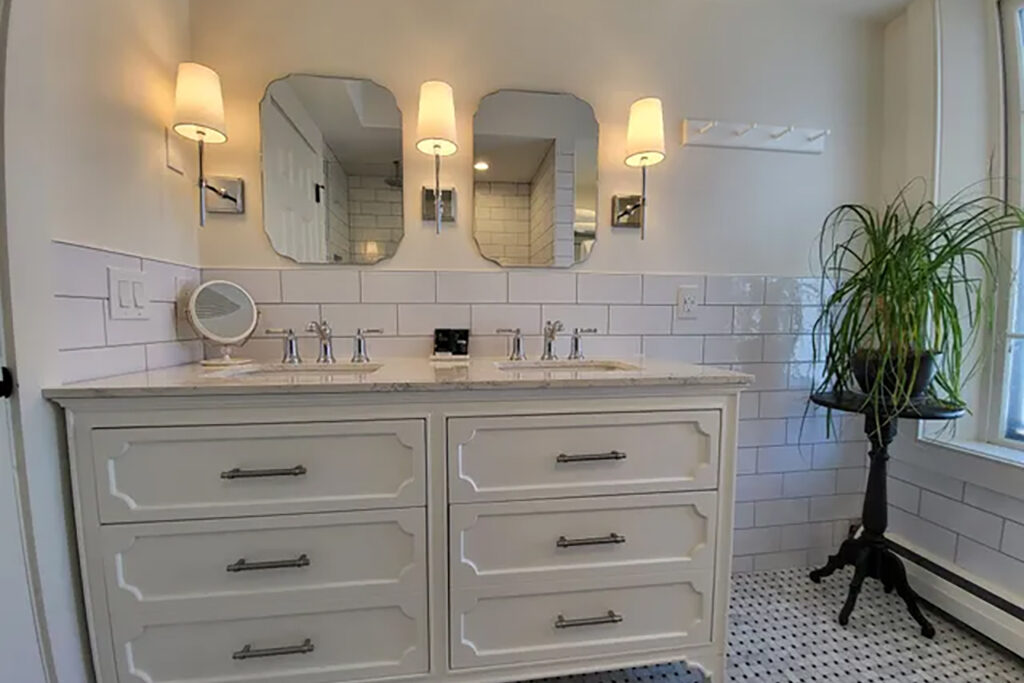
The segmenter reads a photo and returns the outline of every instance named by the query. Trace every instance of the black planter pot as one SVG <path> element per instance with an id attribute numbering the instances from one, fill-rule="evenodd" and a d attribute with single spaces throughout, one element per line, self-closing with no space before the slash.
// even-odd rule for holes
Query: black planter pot
<path id="1" fill-rule="evenodd" d="M 913 377 L 913 382 L 909 389 L 911 398 L 918 398 L 924 395 L 938 371 L 938 358 L 940 354 L 929 352 L 915 354 L 908 354 L 901 364 L 898 359 L 891 358 L 887 361 L 882 384 L 886 397 L 892 396 Z M 882 365 L 882 357 L 878 351 L 863 350 L 854 355 L 851 370 L 858 385 L 863 393 L 870 393 L 875 384 Z"/>

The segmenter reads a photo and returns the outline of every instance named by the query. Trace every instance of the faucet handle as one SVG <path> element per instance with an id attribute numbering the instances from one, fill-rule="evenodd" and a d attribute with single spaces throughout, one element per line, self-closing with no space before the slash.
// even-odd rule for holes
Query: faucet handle
<path id="1" fill-rule="evenodd" d="M 357 328 L 353 340 L 353 354 L 351 360 L 352 363 L 366 363 L 370 362 L 365 336 L 367 334 L 382 334 L 384 330 L 376 328 L 362 329 L 364 328 Z"/>
<path id="2" fill-rule="evenodd" d="M 573 335 L 578 336 L 585 334 L 598 334 L 598 329 L 593 327 L 587 328 L 578 328 L 574 328 Z"/>
<path id="3" fill-rule="evenodd" d="M 522 361 L 526 360 L 526 356 L 523 347 L 521 328 L 500 328 L 495 331 L 499 334 L 505 334 L 512 335 L 512 349 L 509 356 L 509 361 Z"/>
<path id="4" fill-rule="evenodd" d="M 368 329 L 361 328 L 357 328 L 356 335 L 361 336 L 369 334 L 374 335 L 383 334 L 385 330 L 378 328 L 366 328 Z"/>
<path id="5" fill-rule="evenodd" d="M 269 328 L 264 331 L 268 334 L 284 336 L 284 348 L 282 360 L 282 364 L 295 365 L 302 363 L 299 353 L 297 336 L 292 328 Z"/>
<path id="6" fill-rule="evenodd" d="M 286 335 L 292 337 L 296 336 L 292 328 L 267 328 L 265 331 L 266 334 L 271 335 Z"/>

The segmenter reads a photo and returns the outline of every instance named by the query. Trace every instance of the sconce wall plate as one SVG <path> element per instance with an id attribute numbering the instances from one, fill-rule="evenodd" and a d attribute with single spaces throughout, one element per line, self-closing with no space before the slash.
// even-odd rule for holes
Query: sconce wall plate
<path id="1" fill-rule="evenodd" d="M 642 197 L 639 195 L 627 195 L 619 196 L 617 195 L 612 197 L 612 201 L 611 226 L 615 228 L 633 228 L 638 229 L 642 227 L 643 208 L 642 203 Z M 628 211 L 633 207 L 636 207 L 632 211 Z"/>
<path id="2" fill-rule="evenodd" d="M 244 180 L 239 177 L 215 176 L 207 176 L 207 211 L 211 213 L 217 213 L 240 214 L 244 213 Z M 227 197 L 233 198 L 238 201 L 233 201 Z"/>
<path id="3" fill-rule="evenodd" d="M 456 194 L 454 188 L 441 189 L 442 205 L 442 214 L 441 218 L 442 222 L 455 222 L 456 206 L 455 207 Z M 422 217 L 424 221 L 436 221 L 436 209 L 434 200 L 435 192 L 434 188 L 424 187 L 422 189 Z"/>

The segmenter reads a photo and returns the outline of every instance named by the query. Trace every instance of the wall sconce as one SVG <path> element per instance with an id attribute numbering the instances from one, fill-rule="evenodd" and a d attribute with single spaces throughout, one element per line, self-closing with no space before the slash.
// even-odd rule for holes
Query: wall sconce
<path id="1" fill-rule="evenodd" d="M 625 162 L 627 166 L 641 168 L 642 176 L 641 196 L 613 197 L 613 218 L 612 225 L 616 227 L 636 227 L 638 222 L 641 232 L 641 239 L 645 239 L 646 227 L 646 183 L 647 167 L 662 162 L 665 157 L 664 126 L 661 100 L 655 97 L 650 97 L 636 100 L 631 106 L 628 121 Z"/>
<path id="2" fill-rule="evenodd" d="M 223 102 L 220 79 L 217 73 L 208 67 L 194 62 L 183 62 L 178 65 L 175 99 L 176 108 L 173 129 L 181 136 L 197 142 L 199 158 L 198 174 L 200 225 L 205 226 L 207 210 L 207 190 L 234 205 L 237 212 L 241 210 L 241 180 L 237 178 L 238 188 L 235 196 L 224 189 L 209 184 L 204 171 L 204 144 L 219 144 L 227 141 Z"/>
<path id="3" fill-rule="evenodd" d="M 450 85 L 441 81 L 426 81 L 421 85 L 419 103 L 416 148 L 423 153 L 434 156 L 435 175 L 434 202 L 434 215 L 436 219 L 436 232 L 440 235 L 444 209 L 444 198 L 440 188 L 440 160 L 442 156 L 450 156 L 457 151 L 455 118 L 453 92 Z M 426 190 L 423 195 L 426 202 Z M 454 199 L 454 188 L 451 192 Z M 425 206 L 424 214 L 428 213 Z"/>

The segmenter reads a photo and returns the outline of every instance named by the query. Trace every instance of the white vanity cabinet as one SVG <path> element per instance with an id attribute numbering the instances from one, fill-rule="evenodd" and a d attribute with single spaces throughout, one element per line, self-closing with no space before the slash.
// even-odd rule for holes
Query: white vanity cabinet
<path id="1" fill-rule="evenodd" d="M 155 383 L 68 386 L 46 392 L 65 408 L 84 594 L 96 674 L 101 683 L 331 683 L 362 680 L 512 681 L 684 659 L 722 681 L 724 666 L 738 397 L 747 377 L 724 371 L 712 381 L 575 387 L 571 380 L 530 384 L 403 385 L 401 390 L 351 384 L 252 387 L 206 384 Z"/>

